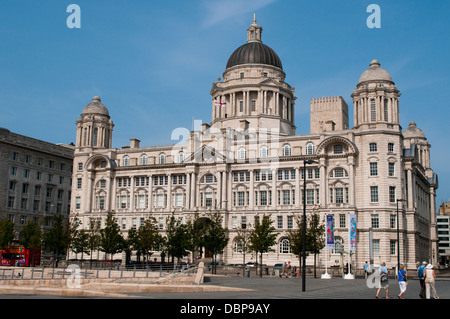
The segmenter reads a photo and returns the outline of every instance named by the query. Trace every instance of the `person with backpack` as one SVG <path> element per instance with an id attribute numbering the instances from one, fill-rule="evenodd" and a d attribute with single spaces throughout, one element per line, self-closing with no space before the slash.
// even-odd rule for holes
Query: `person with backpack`
<path id="1" fill-rule="evenodd" d="M 426 295 L 425 288 L 425 269 L 428 263 L 425 261 L 423 261 L 422 265 L 419 266 L 417 271 L 421 289 L 420 290 L 419 297 L 423 299 L 425 299 Z"/>
<path id="2" fill-rule="evenodd" d="M 381 289 L 385 289 L 386 293 L 386 299 L 389 299 L 389 281 L 388 277 L 389 271 L 386 266 L 386 263 L 382 261 L 381 265 L 378 270 L 380 278 L 380 284 L 381 284 L 378 290 L 377 291 L 376 298 L 379 299 L 379 294 L 381 290 Z"/>

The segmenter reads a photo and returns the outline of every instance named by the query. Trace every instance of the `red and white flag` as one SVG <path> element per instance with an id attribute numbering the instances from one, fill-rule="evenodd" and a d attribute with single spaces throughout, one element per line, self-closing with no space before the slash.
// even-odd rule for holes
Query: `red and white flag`
<path id="1" fill-rule="evenodd" d="M 215 105 L 218 106 L 226 106 L 226 102 L 219 101 L 215 100 Z"/>

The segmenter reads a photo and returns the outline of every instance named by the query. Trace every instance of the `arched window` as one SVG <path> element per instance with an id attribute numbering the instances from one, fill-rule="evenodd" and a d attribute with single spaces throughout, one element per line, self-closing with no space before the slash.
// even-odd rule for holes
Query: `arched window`
<path id="1" fill-rule="evenodd" d="M 129 156 L 124 156 L 123 159 L 123 166 L 129 166 L 130 164 L 130 160 Z"/>
<path id="2" fill-rule="evenodd" d="M 146 165 L 147 163 L 147 156 L 148 155 L 144 154 L 140 157 L 140 165 Z"/>
<path id="3" fill-rule="evenodd" d="M 283 238 L 280 240 L 279 247 L 280 254 L 287 254 L 291 253 L 290 245 L 289 243 L 289 239 L 287 238 Z"/>
<path id="4" fill-rule="evenodd" d="M 184 153 L 185 152 L 180 151 L 178 154 L 178 163 L 183 163 L 185 158 Z"/>
<path id="5" fill-rule="evenodd" d="M 246 157 L 246 151 L 245 147 L 240 147 L 242 148 L 239 148 L 238 152 L 237 156 L 238 154 L 238 159 L 245 159 Z"/>
<path id="6" fill-rule="evenodd" d="M 348 177 L 348 173 L 345 169 L 338 167 L 331 171 L 329 175 L 331 177 L 338 177 L 336 178 Z"/>
<path id="7" fill-rule="evenodd" d="M 268 150 L 267 146 L 262 146 L 260 149 L 259 156 L 260 154 L 260 158 L 267 158 L 268 156 Z"/>
<path id="8" fill-rule="evenodd" d="M 306 144 L 306 155 L 313 155 L 314 153 L 314 144 L 310 142 Z"/>
<path id="9" fill-rule="evenodd" d="M 165 164 L 166 162 L 166 157 L 165 153 L 160 153 L 158 159 L 158 163 L 161 164 Z"/>
<path id="10" fill-rule="evenodd" d="M 233 243 L 233 252 L 236 253 L 242 253 L 243 249 L 243 243 L 242 238 L 239 237 L 235 239 Z"/>
<path id="11" fill-rule="evenodd" d="M 289 144 L 285 144 L 282 148 L 282 156 L 291 156 L 291 146 Z"/>

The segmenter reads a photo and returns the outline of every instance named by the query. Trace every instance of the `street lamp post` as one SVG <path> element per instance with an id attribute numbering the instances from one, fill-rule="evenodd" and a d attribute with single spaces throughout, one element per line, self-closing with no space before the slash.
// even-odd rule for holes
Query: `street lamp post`
<path id="1" fill-rule="evenodd" d="M 302 234 L 302 291 L 303 293 L 306 289 L 306 175 L 306 164 L 319 163 L 313 160 L 304 160 L 303 173 L 303 182 L 304 180 L 303 187 L 303 219 L 302 223 L 303 227 Z"/>
<path id="2" fill-rule="evenodd" d="M 396 200 L 397 210 L 397 272 L 400 268 L 400 246 L 399 229 L 399 209 L 398 204 L 401 200 L 402 202 L 407 201 L 404 199 L 398 199 Z"/>

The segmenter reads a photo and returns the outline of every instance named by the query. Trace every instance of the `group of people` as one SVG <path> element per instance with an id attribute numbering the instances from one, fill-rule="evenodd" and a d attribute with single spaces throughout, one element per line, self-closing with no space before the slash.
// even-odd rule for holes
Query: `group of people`
<path id="1" fill-rule="evenodd" d="M 291 276 L 293 277 L 297 277 L 300 275 L 296 266 L 292 266 L 290 261 L 287 262 L 284 262 L 283 265 L 281 277 L 283 277 L 290 278 Z"/>
<path id="2" fill-rule="evenodd" d="M 417 271 L 417 275 L 419 279 L 421 289 L 419 294 L 420 298 L 425 299 L 430 299 L 432 295 L 433 299 L 439 299 L 435 287 L 435 281 L 436 275 L 432 265 L 427 263 L 426 261 L 422 261 L 424 262 L 418 267 Z M 379 299 L 380 297 L 379 295 L 381 290 L 384 289 L 386 294 L 386 299 L 389 299 L 389 270 L 386 266 L 385 262 L 382 262 L 378 270 L 380 281 L 380 285 L 377 291 L 376 298 Z M 398 284 L 400 289 L 400 293 L 398 296 L 399 299 L 404 299 L 404 295 L 406 291 L 407 287 L 408 275 L 404 265 L 402 264 L 398 270 L 397 277 Z"/>

